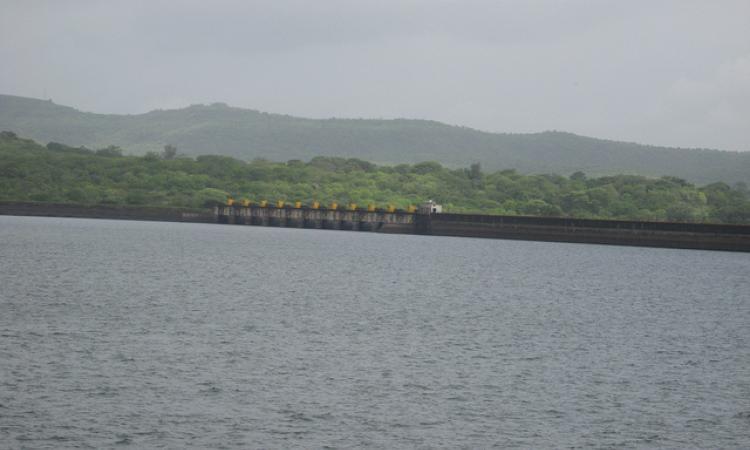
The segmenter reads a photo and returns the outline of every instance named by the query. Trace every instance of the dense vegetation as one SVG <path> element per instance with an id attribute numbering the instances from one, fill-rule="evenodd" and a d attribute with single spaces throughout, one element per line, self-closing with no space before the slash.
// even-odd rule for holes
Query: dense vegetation
<path id="1" fill-rule="evenodd" d="M 486 171 L 514 168 L 521 173 L 555 173 L 567 175 L 580 171 L 593 175 L 634 174 L 653 176 L 672 175 L 696 183 L 722 181 L 732 184 L 739 181 L 750 183 L 750 152 L 731 152 L 654 147 L 589 138 L 561 132 L 547 132 L 531 134 L 497 134 L 421 120 L 312 120 L 229 107 L 223 104 L 197 105 L 177 110 L 159 110 L 137 115 L 110 115 L 86 113 L 48 101 L 0 95 L 0 130 L 11 130 L 42 142 L 54 141 L 97 148 L 114 144 L 140 156 L 149 151 L 159 152 L 165 144 L 175 145 L 186 155 L 217 154 L 231 156 L 248 161 L 258 157 L 282 162 L 291 159 L 309 160 L 316 156 L 336 156 L 361 159 L 381 164 L 414 163 L 433 160 L 452 168 L 464 167 L 469 162 L 479 162 Z"/>
<path id="2" fill-rule="evenodd" d="M 237 198 L 302 201 L 374 203 L 383 206 L 391 203 L 401 208 L 430 199 L 441 202 L 449 212 L 481 212 L 485 213 L 632 219 L 750 223 L 750 195 L 746 184 L 738 183 L 732 187 L 722 182 L 699 187 L 675 177 L 648 178 L 640 176 L 622 175 L 591 178 L 580 172 L 567 177 L 556 175 L 522 175 L 513 170 L 484 173 L 478 163 L 464 169 L 448 169 L 435 162 L 424 162 L 412 165 L 379 166 L 362 160 L 333 157 L 316 157 L 308 162 L 297 160 L 280 163 L 258 160 L 247 162 L 224 156 L 204 155 L 194 159 L 180 156 L 175 147 L 166 146 L 161 154 L 149 153 L 144 156 L 123 156 L 121 149 L 111 146 L 96 151 L 53 143 L 43 146 L 5 131 L 0 136 L 0 200 L 193 207 L 209 206 L 225 201 L 229 194 Z"/>

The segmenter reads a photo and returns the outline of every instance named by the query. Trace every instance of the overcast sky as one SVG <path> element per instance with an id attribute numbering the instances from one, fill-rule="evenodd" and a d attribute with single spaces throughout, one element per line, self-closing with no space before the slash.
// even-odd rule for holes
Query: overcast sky
<path id="1" fill-rule="evenodd" d="M 207 1 L 0 0 L 0 93 L 45 98 L 86 111 L 105 113 L 140 113 L 155 109 L 179 108 L 196 103 L 224 102 L 236 106 L 307 117 L 422 118 L 497 132 L 567 131 L 590 136 L 658 145 L 750 150 L 750 0 L 538 1 L 341 0 Z"/>

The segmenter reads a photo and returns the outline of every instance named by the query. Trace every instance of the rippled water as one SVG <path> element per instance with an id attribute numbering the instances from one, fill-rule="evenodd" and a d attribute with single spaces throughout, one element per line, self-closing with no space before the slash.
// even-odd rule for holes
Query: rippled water
<path id="1" fill-rule="evenodd" d="M 750 448 L 750 255 L 733 253 L 231 226 L 67 219 L 0 217 L 0 448 L 117 447 L 284 448 L 359 447 L 392 448 L 581 447 Z"/>

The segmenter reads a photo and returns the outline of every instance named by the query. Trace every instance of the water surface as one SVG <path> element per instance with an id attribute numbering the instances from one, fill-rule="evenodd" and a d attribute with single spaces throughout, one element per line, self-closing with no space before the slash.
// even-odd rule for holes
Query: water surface
<path id="1" fill-rule="evenodd" d="M 737 253 L 234 226 L 0 216 L 0 448 L 196 447 L 201 448 L 483 448 L 638 447 L 673 448 L 750 448 L 750 255 Z"/>

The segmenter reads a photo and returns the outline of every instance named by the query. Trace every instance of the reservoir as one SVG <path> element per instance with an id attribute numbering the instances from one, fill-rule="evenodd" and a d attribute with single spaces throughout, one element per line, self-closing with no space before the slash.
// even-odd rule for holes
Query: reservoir
<path id="1" fill-rule="evenodd" d="M 575 447 L 742 448 L 750 445 L 750 253 L 668 249 L 201 224 L 0 216 L 0 448 L 194 447 L 199 448 L 549 448 Z"/>

